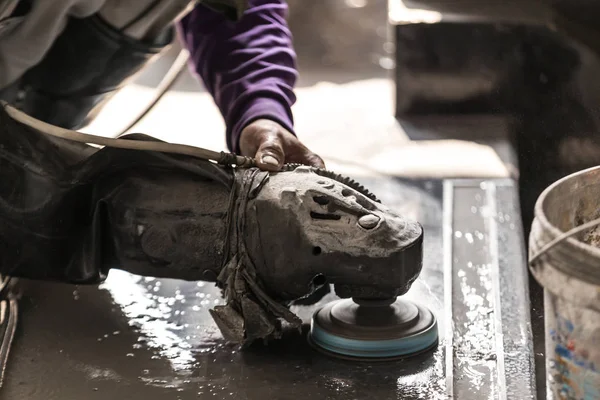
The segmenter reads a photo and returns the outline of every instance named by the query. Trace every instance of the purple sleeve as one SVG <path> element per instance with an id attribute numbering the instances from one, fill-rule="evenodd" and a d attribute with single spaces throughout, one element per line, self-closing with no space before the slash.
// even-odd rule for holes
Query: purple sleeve
<path id="1" fill-rule="evenodd" d="M 241 130 L 254 120 L 264 118 L 274 120 L 293 133 L 293 119 L 291 107 L 296 100 L 293 90 L 297 78 L 296 55 L 293 49 L 291 33 L 287 25 L 287 6 L 284 0 L 249 0 L 249 7 L 238 23 L 231 22 L 222 15 L 201 5 L 196 6 L 191 12 L 182 19 L 178 26 L 180 36 L 189 52 L 194 70 L 200 77 L 211 94 L 225 121 L 227 129 L 227 144 L 231 152 L 239 152 L 239 138 Z"/>

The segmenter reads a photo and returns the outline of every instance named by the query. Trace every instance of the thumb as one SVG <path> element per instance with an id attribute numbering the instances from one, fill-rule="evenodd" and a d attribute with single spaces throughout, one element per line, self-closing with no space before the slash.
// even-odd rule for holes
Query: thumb
<path id="1" fill-rule="evenodd" d="M 262 170 L 273 171 L 279 171 L 282 167 L 285 159 L 285 155 L 281 141 L 277 136 L 269 138 L 260 145 L 255 156 L 257 166 Z"/>

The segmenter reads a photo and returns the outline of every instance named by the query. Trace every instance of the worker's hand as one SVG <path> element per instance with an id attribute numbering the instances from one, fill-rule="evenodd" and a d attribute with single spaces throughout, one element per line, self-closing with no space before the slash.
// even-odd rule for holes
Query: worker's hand
<path id="1" fill-rule="evenodd" d="M 325 167 L 323 160 L 317 155 L 312 152 L 299 141 L 297 137 L 276 122 L 264 119 L 254 121 L 241 131 L 240 142 L 240 150 L 242 155 L 255 158 L 257 166 L 262 170 L 273 171 L 277 171 L 281 169 L 284 163 L 298 163 L 323 168 Z"/>

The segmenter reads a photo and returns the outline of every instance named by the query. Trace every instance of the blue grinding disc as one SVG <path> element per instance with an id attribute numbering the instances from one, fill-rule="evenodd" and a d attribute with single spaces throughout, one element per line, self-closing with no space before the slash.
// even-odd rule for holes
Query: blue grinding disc
<path id="1" fill-rule="evenodd" d="M 309 336 L 309 340 L 314 347 L 330 355 L 344 358 L 370 360 L 386 360 L 404 358 L 422 353 L 435 347 L 438 342 L 438 331 L 436 318 L 430 310 L 424 307 L 405 300 L 398 299 L 392 302 L 360 301 L 360 305 L 351 299 L 346 299 L 329 303 L 313 315 Z"/>

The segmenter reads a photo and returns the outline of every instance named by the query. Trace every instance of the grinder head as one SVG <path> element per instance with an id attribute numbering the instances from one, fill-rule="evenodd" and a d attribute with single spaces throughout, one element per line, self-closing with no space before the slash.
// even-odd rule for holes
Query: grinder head
<path id="1" fill-rule="evenodd" d="M 247 344 L 258 338 L 282 337 L 281 318 L 292 327 L 299 327 L 303 322 L 286 307 L 292 303 L 313 298 L 327 284 L 333 284 L 337 295 L 343 298 L 376 299 L 390 299 L 406 293 L 421 271 L 423 230 L 419 223 L 408 219 L 380 203 L 377 198 L 355 182 L 328 171 L 308 166 L 292 165 L 277 173 L 268 174 L 252 169 L 239 171 L 236 175 L 239 197 L 236 201 L 232 218 L 235 236 L 233 256 L 219 275 L 218 282 L 224 290 L 227 303 L 223 306 L 217 306 L 210 312 L 224 336 L 230 340 Z"/>
<path id="2" fill-rule="evenodd" d="M 320 169 L 304 166 L 294 166 L 291 170 L 271 175 L 256 197 L 249 201 L 247 213 L 255 224 L 248 226 L 245 240 L 262 282 L 272 296 L 281 300 L 297 300 L 325 283 L 333 283 L 337 295 L 344 298 L 394 298 L 407 292 L 413 282 L 421 271 L 423 230 L 419 223 L 408 219 L 380 203 L 373 195 L 352 181 L 338 177 Z"/>

